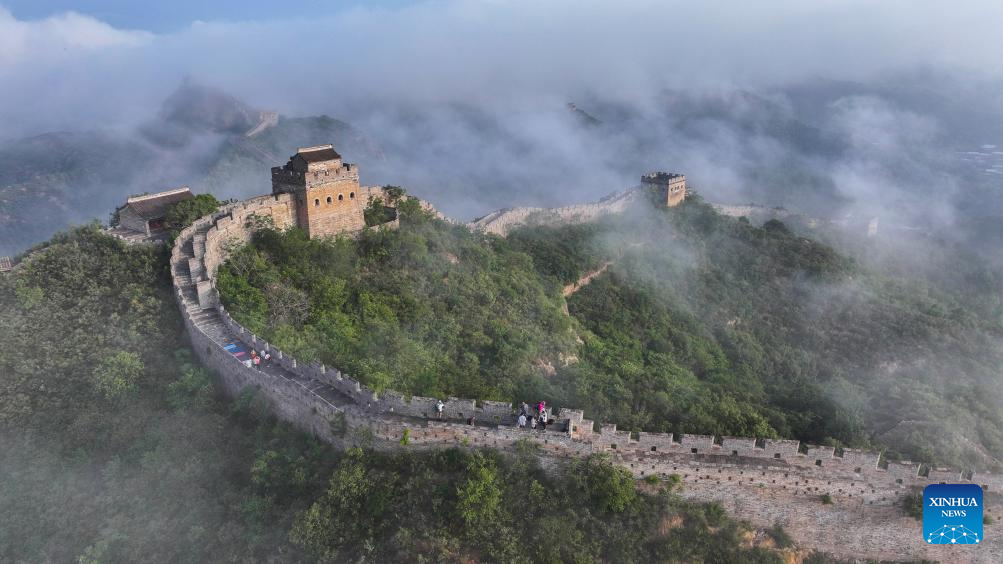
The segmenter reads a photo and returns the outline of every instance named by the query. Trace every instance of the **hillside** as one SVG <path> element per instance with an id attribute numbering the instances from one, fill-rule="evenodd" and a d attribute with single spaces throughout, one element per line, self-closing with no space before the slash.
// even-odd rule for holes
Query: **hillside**
<path id="1" fill-rule="evenodd" d="M 728 518 L 718 505 L 683 502 L 672 491 L 674 483 L 636 485 L 626 472 L 596 458 L 581 463 L 564 478 L 539 469 L 533 456 L 504 457 L 493 452 L 450 449 L 430 454 L 410 451 L 389 455 L 353 450 L 343 454 L 272 419 L 252 392 L 228 401 L 217 396 L 212 375 L 194 364 L 168 286 L 165 257 L 153 247 L 127 247 L 90 226 L 56 236 L 14 272 L 0 276 L 0 428 L 0 507 L 0 560 L 108 562 L 236 561 L 513 561 L 531 553 L 549 561 L 716 561 L 781 562 L 789 539 L 780 528 L 757 532 Z"/>
<path id="2" fill-rule="evenodd" d="M 570 321 L 562 312 L 558 288 L 536 275 L 528 256 L 510 249 L 500 240 L 490 242 L 462 227 L 437 220 L 414 205 L 402 209 L 403 230 L 370 232 L 358 240 L 309 240 L 300 230 L 258 232 L 253 244 L 236 253 L 219 274 L 218 287 L 232 314 L 250 329 L 303 361 L 316 360 L 342 368 L 378 390 L 394 389 L 431 396 L 446 394 L 491 399 L 510 399 L 548 385 L 531 365 L 552 362 L 575 345 Z"/>
<path id="3" fill-rule="evenodd" d="M 514 401 L 542 398 L 561 406 L 585 407 L 588 416 L 633 430 L 795 438 L 818 444 L 887 447 L 886 457 L 991 467 L 1003 449 L 1003 421 L 992 407 L 1002 400 L 993 384 L 1000 355 L 998 318 L 916 279 L 879 273 L 772 220 L 761 227 L 719 215 L 695 196 L 681 207 L 657 212 L 646 205 L 591 225 L 526 228 L 503 238 L 474 234 L 427 217 L 405 216 L 400 230 L 372 232 L 358 240 L 308 241 L 296 232 L 263 232 L 222 271 L 219 287 L 230 312 L 243 324 L 295 356 L 339 366 L 369 385 L 423 395 L 452 395 Z M 922 421 L 939 422 L 943 431 L 937 438 L 903 431 L 923 428 Z M 564 299 L 562 289 L 605 265 L 605 269 Z M 556 314 L 566 304 L 568 316 Z"/>
<path id="4" fill-rule="evenodd" d="M 580 397 L 600 411 L 629 415 L 630 425 L 645 428 L 661 425 L 697 432 L 728 434 L 764 426 L 786 436 L 839 445 L 874 445 L 887 448 L 886 456 L 993 466 L 1003 450 L 995 367 L 1001 359 L 999 316 L 984 307 L 980 292 L 954 287 L 956 294 L 939 289 L 916 274 L 892 276 L 866 267 L 773 221 L 761 227 L 719 216 L 695 198 L 665 214 L 641 214 L 592 226 L 525 230 L 512 235 L 513 242 L 533 255 L 537 268 L 567 284 L 604 261 L 613 261 L 608 270 L 569 298 L 569 312 L 591 332 L 582 350 L 583 366 L 597 368 L 604 378 L 581 377 Z M 904 421 L 938 423 L 937 436 L 915 432 L 886 434 Z"/>

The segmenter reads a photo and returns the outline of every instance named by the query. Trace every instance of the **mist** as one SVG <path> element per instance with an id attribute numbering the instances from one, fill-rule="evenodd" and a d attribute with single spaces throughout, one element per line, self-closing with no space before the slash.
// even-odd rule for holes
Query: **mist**
<path id="1" fill-rule="evenodd" d="M 683 172 L 710 201 L 785 206 L 811 214 L 879 216 L 889 225 L 952 225 L 957 195 L 999 183 L 955 158 L 955 153 L 1003 141 L 1001 121 L 991 113 L 1001 107 L 999 39 L 993 26 L 1003 8 L 991 2 L 971 2 L 946 12 L 909 3 L 823 2 L 809 6 L 778 0 L 754 8 L 734 5 L 699 6 L 684 2 L 554 3 L 445 1 L 419 3 L 395 9 L 357 8 L 315 16 L 300 13 L 268 21 L 198 21 L 171 33 L 118 29 L 86 15 L 66 13 L 28 22 L 0 10 L 0 81 L 0 139 L 11 140 L 51 131 L 111 130 L 133 135 L 185 77 L 287 116 L 330 115 L 357 127 L 379 150 L 338 147 L 349 158 L 363 164 L 363 182 L 402 184 L 462 220 L 512 205 L 554 205 L 591 200 L 635 184 L 641 172 L 660 168 Z M 267 175 L 258 183 L 242 181 L 221 189 L 223 196 L 243 197 L 268 190 Z M 200 173 L 178 162 L 163 181 L 199 187 Z M 588 124 L 565 107 L 569 101 L 601 122 Z M 106 187 L 113 200 L 147 186 Z"/>

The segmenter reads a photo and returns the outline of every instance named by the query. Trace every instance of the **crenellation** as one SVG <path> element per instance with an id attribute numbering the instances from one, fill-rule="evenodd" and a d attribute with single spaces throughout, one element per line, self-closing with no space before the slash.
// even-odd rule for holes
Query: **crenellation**
<path id="1" fill-rule="evenodd" d="M 928 473 L 927 477 L 931 482 L 954 483 L 961 481 L 961 472 L 958 470 L 947 468 L 931 468 Z"/>
<path id="2" fill-rule="evenodd" d="M 445 404 L 443 412 L 443 416 L 450 419 L 467 419 L 476 415 L 476 409 L 475 400 L 469 399 L 463 399 L 450 396 L 445 400 Z"/>
<path id="3" fill-rule="evenodd" d="M 565 419 L 577 425 L 583 423 L 584 414 L 584 410 L 565 408 L 561 408 L 558 412 L 560 418 Z"/>
<path id="4" fill-rule="evenodd" d="M 867 472 L 877 470 L 881 455 L 881 452 L 876 452 L 845 448 L 842 453 L 841 459 L 844 465 L 859 467 L 863 472 Z"/>
<path id="5" fill-rule="evenodd" d="M 722 437 L 721 449 L 724 454 L 729 454 L 735 456 L 753 456 L 756 448 L 756 441 L 754 438 L 734 437 L 727 437 Z"/>
<path id="6" fill-rule="evenodd" d="M 830 446 L 808 445 L 804 457 L 809 463 L 813 463 L 818 466 L 824 465 L 823 464 L 834 457 L 835 448 Z"/>
<path id="7" fill-rule="evenodd" d="M 647 452 L 665 452 L 679 448 L 679 444 L 674 441 L 671 433 L 650 433 L 642 431 L 638 433 L 638 446 L 639 450 Z"/>
<path id="8" fill-rule="evenodd" d="M 784 459 L 790 459 L 794 458 L 798 455 L 800 447 L 800 441 L 795 440 L 773 439 L 766 439 L 761 453 L 757 453 L 758 456 L 763 456 Z"/>
<path id="9" fill-rule="evenodd" d="M 478 410 L 477 418 L 487 421 L 510 423 L 514 422 L 514 412 L 511 404 L 506 402 L 483 400 Z"/>
<path id="10" fill-rule="evenodd" d="M 707 452 L 715 447 L 713 435 L 681 434 L 679 442 L 681 446 L 694 454 Z"/>
<path id="11" fill-rule="evenodd" d="M 171 251 L 171 268 L 178 305 L 193 348 L 204 364 L 217 373 L 223 390 L 233 396 L 250 387 L 268 402 L 274 414 L 338 447 L 354 445 L 383 450 L 406 448 L 432 449 L 447 446 L 491 447 L 514 453 L 521 442 L 533 443 L 544 469 L 563 468 L 569 459 L 602 451 L 637 477 L 680 475 L 684 485 L 681 494 L 689 499 L 720 502 L 737 515 L 767 526 L 779 522 L 821 547 L 838 548 L 830 533 L 817 526 L 802 531 L 800 523 L 817 524 L 852 510 L 853 519 L 831 524 L 835 528 L 855 527 L 858 519 L 877 519 L 861 530 L 861 544 L 874 547 L 881 544 L 867 535 L 894 520 L 899 529 L 909 524 L 887 517 L 906 491 L 937 481 L 972 481 L 993 492 L 1003 491 L 1003 477 L 988 473 L 972 474 L 938 467 L 922 477 L 918 463 L 892 461 L 884 470 L 878 467 L 881 453 L 810 445 L 801 455 L 799 440 L 722 437 L 716 441 L 713 435 L 651 433 L 618 431 L 616 424 L 603 424 L 595 434 L 593 420 L 585 419 L 583 410 L 564 408 L 556 410 L 558 422 L 544 430 L 514 428 L 511 403 L 448 397 L 442 422 L 434 419 L 435 398 L 411 397 L 389 390 L 379 394 L 336 368 L 314 363 L 302 364 L 241 327 L 219 302 L 214 284 L 217 267 L 225 261 L 230 241 L 249 241 L 255 227 L 247 218 L 269 216 L 278 229 L 297 224 L 297 201 L 292 193 L 276 193 L 223 207 L 218 213 L 201 218 L 180 232 Z M 276 370 L 250 369 L 222 347 L 231 338 L 271 351 Z M 356 191 L 357 201 L 379 194 L 367 188 Z M 826 507 L 817 500 L 823 494 L 831 495 L 836 504 Z M 213 336 L 207 333 L 207 323 L 214 323 Z M 312 178 L 333 178 L 330 171 Z M 400 444 L 407 428 L 408 446 Z M 472 415 L 477 425 L 466 424 Z"/>
<path id="12" fill-rule="evenodd" d="M 893 478 L 899 483 L 905 480 L 915 480 L 919 475 L 920 465 L 909 461 L 899 461 L 897 462 L 889 462 L 886 472 L 889 477 Z"/>

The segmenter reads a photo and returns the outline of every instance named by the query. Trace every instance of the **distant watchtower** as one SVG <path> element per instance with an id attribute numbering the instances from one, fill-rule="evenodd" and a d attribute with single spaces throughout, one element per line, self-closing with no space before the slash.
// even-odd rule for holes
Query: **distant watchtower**
<path id="1" fill-rule="evenodd" d="M 651 172 L 641 176 L 642 185 L 658 189 L 661 195 L 666 203 L 667 207 L 673 207 L 678 205 L 685 199 L 686 193 L 686 179 L 685 175 L 675 173 L 659 172 Z"/>
<path id="2" fill-rule="evenodd" d="M 306 231 L 311 238 L 359 231 L 365 227 L 364 210 L 366 204 L 360 189 L 358 169 L 354 164 L 343 163 L 340 155 L 329 144 L 298 149 L 284 167 L 272 167 L 272 180 L 273 194 L 288 193 L 295 196 L 297 226 Z"/>

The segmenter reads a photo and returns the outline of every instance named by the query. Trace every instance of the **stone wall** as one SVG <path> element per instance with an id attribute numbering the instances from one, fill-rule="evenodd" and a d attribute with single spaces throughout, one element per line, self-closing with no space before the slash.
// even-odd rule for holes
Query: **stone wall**
<path id="1" fill-rule="evenodd" d="M 379 449 L 409 448 L 430 449 L 452 446 L 483 447 L 512 451 L 521 443 L 534 445 L 544 468 L 559 469 L 574 459 L 603 452 L 638 477 L 679 475 L 683 484 L 681 495 L 692 500 L 721 502 L 732 514 L 764 527 L 781 522 L 799 543 L 846 557 L 947 558 L 946 548 L 923 545 L 918 522 L 902 517 L 896 503 L 907 493 L 940 481 L 978 483 L 987 490 L 987 511 L 991 514 L 1003 489 L 1003 476 L 946 469 L 925 469 L 913 462 L 892 462 L 881 468 L 879 452 L 806 445 L 794 440 L 620 431 L 614 424 L 601 425 L 597 431 L 581 409 L 556 409 L 558 423 L 540 431 L 514 428 L 514 407 L 504 402 L 447 398 L 444 421 L 433 420 L 435 398 L 411 397 L 390 390 L 380 394 L 335 367 L 301 363 L 244 329 L 220 305 L 213 278 L 234 241 L 248 241 L 255 230 L 255 218 L 268 217 L 279 228 L 296 224 L 292 194 L 262 196 L 228 206 L 182 230 L 172 250 L 171 267 L 177 299 L 193 348 L 203 363 L 218 374 L 221 387 L 232 397 L 253 389 L 276 416 L 336 446 L 358 445 Z M 213 331 L 270 352 L 283 374 L 265 373 L 245 366 L 223 348 L 223 341 Z M 1003 543 L 990 535 L 984 546 L 953 550 L 950 559 L 962 561 L 1003 561 Z M 820 503 L 823 493 L 833 497 L 832 506 Z M 474 416 L 477 426 L 463 423 Z"/>
<path id="2" fill-rule="evenodd" d="M 643 198 L 641 190 L 635 188 L 613 194 L 597 202 L 554 208 L 521 207 L 499 210 L 466 224 L 471 229 L 504 236 L 511 230 L 522 225 L 565 224 L 576 224 L 594 221 L 605 215 L 623 213 L 631 204 Z"/>

